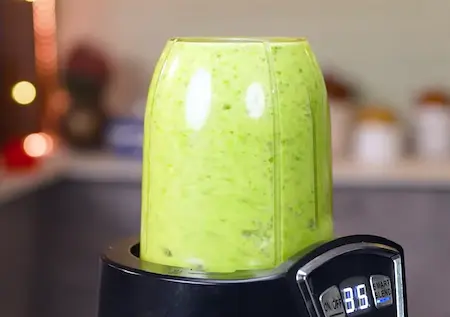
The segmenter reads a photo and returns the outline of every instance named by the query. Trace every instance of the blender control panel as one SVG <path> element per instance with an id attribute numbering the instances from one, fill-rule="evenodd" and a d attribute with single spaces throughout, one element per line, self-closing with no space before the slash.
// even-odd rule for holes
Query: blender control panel
<path id="1" fill-rule="evenodd" d="M 338 286 L 334 285 L 330 287 L 320 294 L 319 300 L 323 313 L 326 317 L 336 317 L 355 316 L 368 313 L 375 308 L 378 309 L 393 305 L 393 296 L 392 285 L 390 277 L 382 275 L 372 275 L 369 280 L 365 276 L 352 277 L 347 279 Z"/>
<path id="2" fill-rule="evenodd" d="M 376 245 L 370 247 L 366 244 L 341 246 L 341 250 L 331 250 L 313 260 L 302 268 L 297 275 L 297 282 L 305 298 L 309 300 L 310 315 L 320 317 L 404 317 L 403 282 L 401 256 L 392 249 L 384 249 Z"/>

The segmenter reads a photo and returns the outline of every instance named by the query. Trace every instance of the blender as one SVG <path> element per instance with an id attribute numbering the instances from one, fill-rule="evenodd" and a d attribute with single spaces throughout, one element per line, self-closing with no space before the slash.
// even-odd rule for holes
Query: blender
<path id="1" fill-rule="evenodd" d="M 150 88 L 145 117 L 141 231 L 140 238 L 130 238 L 110 247 L 103 255 L 98 317 L 174 317 L 271 316 L 300 317 L 407 316 L 404 256 L 401 246 L 385 238 L 366 235 L 357 235 L 333 239 L 331 157 L 329 112 L 324 82 L 320 68 L 307 40 L 302 38 L 176 38 L 168 41 L 157 64 Z"/>

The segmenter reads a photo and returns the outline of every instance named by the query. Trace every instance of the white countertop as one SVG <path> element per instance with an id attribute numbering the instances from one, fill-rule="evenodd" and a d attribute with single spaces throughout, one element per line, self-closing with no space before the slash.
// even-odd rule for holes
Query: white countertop
<path id="1" fill-rule="evenodd" d="M 117 157 L 106 153 L 91 153 L 87 154 L 71 153 L 61 153 L 43 161 L 39 169 L 34 172 L 18 173 L 8 173 L 0 171 L 0 202 L 28 192 L 38 187 L 52 182 L 60 177 L 97 182 L 139 182 L 141 178 L 141 163 L 138 159 Z M 429 164 L 419 161 L 407 160 L 391 166 L 379 167 L 359 165 L 352 162 L 335 162 L 333 169 L 334 182 L 336 187 L 411 187 L 444 188 L 450 190 L 450 162 Z"/>

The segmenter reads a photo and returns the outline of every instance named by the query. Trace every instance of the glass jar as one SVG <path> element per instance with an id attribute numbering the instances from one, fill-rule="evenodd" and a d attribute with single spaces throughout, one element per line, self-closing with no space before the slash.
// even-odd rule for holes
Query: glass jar
<path id="1" fill-rule="evenodd" d="M 336 76 L 332 74 L 325 75 L 325 80 L 328 96 L 328 102 L 330 107 L 331 123 L 331 133 L 332 155 L 335 160 L 343 159 L 347 154 L 350 144 L 355 116 L 355 106 L 353 102 L 354 97 L 354 93 L 350 87 Z"/>
<path id="2" fill-rule="evenodd" d="M 354 158 L 357 162 L 365 164 L 384 165 L 388 165 L 396 162 L 402 157 L 403 143 L 402 131 L 394 113 L 390 110 L 384 107 L 373 106 L 369 106 L 360 110 L 358 118 L 359 121 L 356 127 L 354 135 Z"/>
<path id="3" fill-rule="evenodd" d="M 154 263 L 209 272 L 231 272 L 239 270 L 266 269 L 275 267 L 308 246 L 332 238 L 332 192 L 329 112 L 325 87 L 321 71 L 307 41 L 295 38 L 257 38 L 243 39 L 221 38 L 179 38 L 168 41 L 155 70 L 149 93 L 145 119 L 141 239 L 140 250 L 141 259 Z"/>
<path id="4" fill-rule="evenodd" d="M 449 98 L 444 92 L 436 91 L 429 91 L 421 96 L 418 103 L 415 114 L 416 146 L 418 157 L 421 159 L 433 161 L 447 160 L 450 156 L 450 103 Z"/>

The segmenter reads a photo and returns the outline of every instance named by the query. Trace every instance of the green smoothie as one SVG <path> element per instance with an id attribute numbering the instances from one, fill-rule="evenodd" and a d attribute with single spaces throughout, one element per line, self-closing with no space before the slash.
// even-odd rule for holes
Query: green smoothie
<path id="1" fill-rule="evenodd" d="M 141 244 L 140 256 L 144 261 L 211 272 L 229 272 L 240 270 L 273 268 L 306 247 L 332 237 L 330 139 L 328 110 L 322 74 L 306 40 L 297 39 L 175 39 L 168 42 L 159 61 L 151 84 L 146 113 L 144 145 Z"/>

